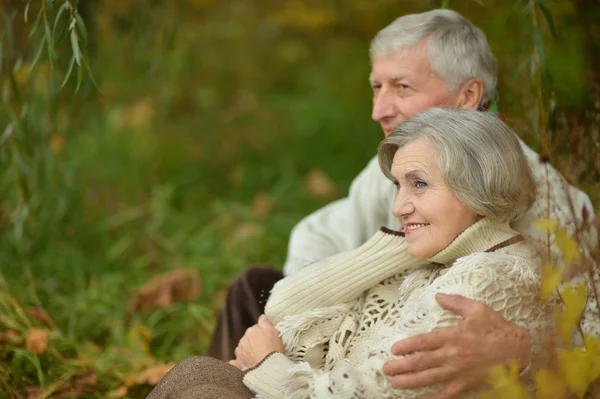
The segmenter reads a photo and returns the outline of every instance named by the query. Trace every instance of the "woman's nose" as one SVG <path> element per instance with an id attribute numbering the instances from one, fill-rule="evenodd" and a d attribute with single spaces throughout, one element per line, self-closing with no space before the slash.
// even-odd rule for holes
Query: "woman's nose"
<path id="1" fill-rule="evenodd" d="M 396 199 L 394 205 L 392 209 L 392 214 L 401 222 L 404 217 L 414 212 L 414 206 L 411 200 L 399 190 L 397 194 Z"/>

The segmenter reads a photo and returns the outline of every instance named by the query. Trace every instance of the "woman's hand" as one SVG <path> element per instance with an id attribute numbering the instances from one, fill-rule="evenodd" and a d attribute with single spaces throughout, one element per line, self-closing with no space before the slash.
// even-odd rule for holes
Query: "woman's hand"
<path id="1" fill-rule="evenodd" d="M 247 329 L 235 350 L 236 363 L 244 368 L 250 368 L 254 367 L 268 355 L 274 351 L 283 352 L 284 350 L 283 344 L 278 331 L 268 319 L 265 315 L 261 315 L 257 324 Z"/>

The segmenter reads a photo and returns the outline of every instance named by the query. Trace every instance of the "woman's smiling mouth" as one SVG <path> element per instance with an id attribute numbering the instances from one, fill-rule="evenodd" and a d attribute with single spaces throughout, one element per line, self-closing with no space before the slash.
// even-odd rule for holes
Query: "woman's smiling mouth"
<path id="1" fill-rule="evenodd" d="M 412 223 L 408 224 L 404 224 L 404 231 L 406 236 L 413 234 L 417 231 L 427 226 L 429 226 L 429 223 Z"/>

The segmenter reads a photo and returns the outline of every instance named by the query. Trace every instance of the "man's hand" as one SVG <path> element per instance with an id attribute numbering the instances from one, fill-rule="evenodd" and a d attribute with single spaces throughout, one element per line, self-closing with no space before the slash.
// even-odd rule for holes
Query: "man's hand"
<path id="1" fill-rule="evenodd" d="M 386 362 L 383 369 L 384 373 L 392 376 L 392 386 L 405 389 L 427 386 L 439 383 L 447 383 L 444 389 L 427 399 L 447 399 L 454 398 L 461 393 L 478 387 L 487 380 L 489 367 L 515 358 L 523 368 L 528 366 L 531 356 L 531 343 L 528 329 L 510 323 L 485 304 L 457 295 L 436 294 L 436 299 L 441 306 L 463 317 L 464 321 L 457 325 L 396 342 L 391 349 L 394 355 L 409 355 L 402 358 Z"/>
<path id="2" fill-rule="evenodd" d="M 247 329 L 235 350 L 235 366 L 241 368 L 250 368 L 254 367 L 269 354 L 275 351 L 280 352 L 284 351 L 283 343 L 279 335 L 279 332 L 267 318 L 265 315 L 261 315 L 257 324 Z"/>

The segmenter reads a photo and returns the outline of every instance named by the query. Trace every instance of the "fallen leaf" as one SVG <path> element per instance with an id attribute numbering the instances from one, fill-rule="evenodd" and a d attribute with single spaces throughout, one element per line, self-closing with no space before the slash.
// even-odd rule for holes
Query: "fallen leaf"
<path id="1" fill-rule="evenodd" d="M 73 377 L 70 382 L 71 387 L 78 392 L 86 392 L 92 390 L 97 384 L 97 375 L 93 372 L 88 372 L 86 373 L 78 374 Z"/>
<path id="2" fill-rule="evenodd" d="M 150 122 L 154 116 L 155 112 L 155 107 L 153 103 L 150 99 L 140 99 L 133 104 L 127 107 L 123 111 L 123 119 L 126 126 L 135 128 L 139 128 L 147 126 Z"/>
<path id="3" fill-rule="evenodd" d="M 160 364 L 146 369 L 142 371 L 136 375 L 129 378 L 125 381 L 125 385 L 128 386 L 145 384 L 156 385 L 164 376 L 168 372 L 174 367 L 175 363 L 169 363 L 167 364 Z"/>
<path id="4" fill-rule="evenodd" d="M 239 223 L 235 229 L 231 237 L 231 244 L 238 245 L 251 238 L 259 235 L 262 231 L 261 227 L 254 223 Z"/>
<path id="5" fill-rule="evenodd" d="M 58 154 L 62 153 L 63 150 L 65 145 L 65 141 L 63 137 L 56 133 L 54 133 L 50 135 L 49 145 L 53 153 Z"/>
<path id="6" fill-rule="evenodd" d="M 263 220 L 267 218 L 271 212 L 274 206 L 275 202 L 268 194 L 264 193 L 259 193 L 253 198 L 252 208 L 252 212 L 255 217 L 259 219 L 263 219 Z"/>
<path id="7" fill-rule="evenodd" d="M 6 343 L 12 345 L 18 345 L 22 344 L 23 340 L 18 331 L 13 329 L 6 329 L 8 330 L 1 331 L 0 334 L 0 343 Z"/>
<path id="8" fill-rule="evenodd" d="M 28 351 L 34 354 L 41 354 L 46 351 L 48 346 L 49 336 L 49 331 L 45 329 L 36 328 L 32 328 L 27 331 L 26 337 L 26 347 Z"/>
<path id="9" fill-rule="evenodd" d="M 121 398 L 127 395 L 128 391 L 128 388 L 125 386 L 121 386 L 121 387 L 108 393 L 108 397 L 111 398 Z"/>
<path id="10" fill-rule="evenodd" d="M 315 169 L 308 173 L 304 180 L 305 187 L 310 194 L 315 198 L 328 199 L 335 198 L 338 194 L 338 190 L 336 186 L 327 175 L 325 175 L 322 171 Z"/>
<path id="11" fill-rule="evenodd" d="M 49 326 L 53 326 L 56 324 L 55 323 L 51 316 L 40 306 L 30 307 L 29 312 L 34 319 L 45 324 Z"/>
<path id="12" fill-rule="evenodd" d="M 196 271 L 193 270 L 180 268 L 163 274 L 158 276 L 143 286 L 134 294 L 130 300 L 128 308 L 129 313 L 141 311 L 147 311 L 154 308 L 165 308 L 170 306 L 174 303 L 192 301 L 200 294 L 200 279 Z"/>
<path id="13" fill-rule="evenodd" d="M 30 387 L 25 387 L 25 391 L 27 395 L 26 398 L 29 399 L 37 399 L 41 398 L 41 393 L 42 391 L 40 387 L 34 386 L 28 386 Z"/>

